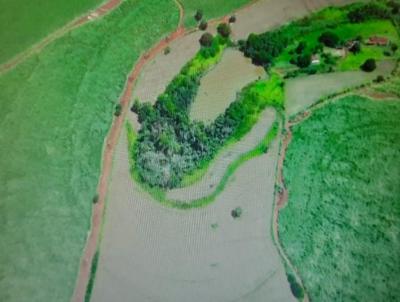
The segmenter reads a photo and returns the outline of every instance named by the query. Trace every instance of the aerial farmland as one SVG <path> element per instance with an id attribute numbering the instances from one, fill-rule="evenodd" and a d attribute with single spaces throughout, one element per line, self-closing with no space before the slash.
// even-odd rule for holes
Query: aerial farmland
<path id="1" fill-rule="evenodd" d="M 400 0 L 162 0 L 0 1 L 0 301 L 9 302 L 121 302 L 169 302 L 394 301 L 400 300 L 400 17 Z"/>

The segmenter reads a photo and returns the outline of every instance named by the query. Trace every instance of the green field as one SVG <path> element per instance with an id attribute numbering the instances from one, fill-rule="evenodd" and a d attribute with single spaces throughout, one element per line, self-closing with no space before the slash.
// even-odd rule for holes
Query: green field
<path id="1" fill-rule="evenodd" d="M 74 18 L 95 7 L 101 4 L 104 0 L 71 0 L 67 1 L 53 0 L 52 1 L 44 0 L 29 1 L 25 0 L 0 0 L 0 29 L 0 46 L 0 65 L 37 42 L 55 30 L 61 27 Z"/>
<path id="2" fill-rule="evenodd" d="M 128 0 L 118 9 L 100 20 L 88 24 L 55 41 L 46 48 L 0 78 L 0 100 L 1 104 L 0 119 L 0 184 L 0 251 L 0 301 L 69 301 L 74 288 L 79 262 L 89 226 L 92 198 L 95 192 L 100 169 L 101 153 L 103 142 L 110 125 L 114 106 L 118 100 L 128 73 L 140 54 L 177 27 L 179 16 L 177 7 L 172 0 Z"/>
<path id="3" fill-rule="evenodd" d="M 197 25 L 197 23 L 193 17 L 198 9 L 202 10 L 204 15 L 204 19 L 208 20 L 212 18 L 220 17 L 233 11 L 250 2 L 252 0 L 228 0 L 230 1 L 222 0 L 183 0 L 179 1 L 183 4 L 185 11 L 185 15 L 184 24 L 189 27 Z"/>
<path id="4" fill-rule="evenodd" d="M 299 272 L 312 301 L 397 301 L 400 294 L 398 279 L 400 271 L 400 188 L 399 184 L 400 174 L 399 160 L 400 156 L 400 101 L 377 102 L 354 96 L 350 96 L 336 102 L 329 104 L 314 112 L 311 117 L 293 128 L 293 139 L 288 148 L 284 166 L 284 177 L 289 193 L 289 201 L 286 207 L 280 211 L 279 226 L 280 239 L 287 254 Z"/>

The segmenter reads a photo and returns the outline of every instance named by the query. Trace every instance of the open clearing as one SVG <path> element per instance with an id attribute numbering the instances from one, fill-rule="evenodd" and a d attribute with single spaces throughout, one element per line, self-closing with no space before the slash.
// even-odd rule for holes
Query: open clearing
<path id="1" fill-rule="evenodd" d="M 110 185 L 103 239 L 100 250 L 100 259 L 92 298 L 92 302 L 111 301 L 118 297 L 118 301 L 161 301 L 165 302 L 188 301 L 261 301 L 265 296 L 270 301 L 294 301 L 287 282 L 284 270 L 271 237 L 270 222 L 272 209 L 276 162 L 279 144 L 277 139 L 267 154 L 253 159 L 245 163 L 235 174 L 234 180 L 230 182 L 214 203 L 205 208 L 188 211 L 176 210 L 164 207 L 150 198 L 148 194 L 140 190 L 130 178 L 126 136 L 122 134 L 115 157 L 114 173 Z M 238 206 L 242 207 L 243 213 L 239 220 L 232 219 L 230 211 Z M 158 290 L 153 290 L 156 283 Z"/>
<path id="2" fill-rule="evenodd" d="M 201 84 L 197 95 L 191 108 L 190 115 L 192 119 L 207 122 L 212 122 L 219 114 L 223 113 L 228 106 L 236 99 L 236 94 L 245 86 L 249 83 L 259 78 L 264 78 L 266 74 L 264 68 L 253 65 L 250 59 L 244 57 L 242 53 L 236 50 L 230 49 L 226 49 L 220 62 L 201 79 Z"/>
<path id="3" fill-rule="evenodd" d="M 175 4 L 168 0 L 148 0 L 144 1 L 125 1 L 119 8 L 103 18 L 80 27 L 49 45 L 39 54 L 33 56 L 0 77 L 1 121 L 0 150 L 0 197 L 0 220 L 2 224 L 0 231 L 0 301 L 69 301 L 73 291 L 81 255 L 89 225 L 92 199 L 96 191 L 103 141 L 111 122 L 113 110 L 129 71 L 142 52 L 150 47 L 164 35 L 174 30 L 178 23 L 179 14 Z M 137 28 L 146 28 L 145 32 Z"/>
<path id="4" fill-rule="evenodd" d="M 215 191 L 216 187 L 226 172 L 229 165 L 243 154 L 255 148 L 262 140 L 270 129 L 276 117 L 275 110 L 269 108 L 264 111 L 256 125 L 254 125 L 250 132 L 245 135 L 240 141 L 228 146 L 220 152 L 209 166 L 205 175 L 198 181 L 191 185 L 167 191 L 167 198 L 180 201 L 187 202 L 205 197 Z"/>
<path id="5" fill-rule="evenodd" d="M 81 14 L 102 3 L 102 0 L 71 1 L 55 0 L 50 1 L 46 0 L 26 1 L 28 0 L 0 0 L 0 6 L 1 10 L 0 17 L 0 45 L 0 65 L 10 59 L 14 56 L 37 42 L 55 30 Z"/>
<path id="6" fill-rule="evenodd" d="M 353 71 L 339 72 L 324 74 L 318 74 L 309 76 L 299 77 L 294 79 L 290 79 L 286 81 L 285 89 L 286 99 L 285 101 L 287 114 L 290 116 L 303 110 L 313 104 L 321 98 L 333 93 L 336 93 L 348 88 L 354 87 L 371 81 L 379 75 L 388 75 L 393 70 L 395 63 L 392 61 L 388 60 L 386 61 L 382 61 L 374 72 L 368 73 L 361 71 Z"/>
<path id="7" fill-rule="evenodd" d="M 307 119 L 293 127 L 293 138 L 287 150 L 284 171 L 285 182 L 290 195 L 287 206 L 281 210 L 279 217 L 279 229 L 280 237 L 287 254 L 299 271 L 311 298 L 316 301 L 397 301 L 400 294 L 398 284 L 398 276 L 400 272 L 400 241 L 398 240 L 400 231 L 400 188 L 398 184 L 400 177 L 400 166 L 398 162 L 400 155 L 400 129 L 399 125 L 400 101 L 379 102 L 352 96 L 332 102 L 317 110 Z"/>

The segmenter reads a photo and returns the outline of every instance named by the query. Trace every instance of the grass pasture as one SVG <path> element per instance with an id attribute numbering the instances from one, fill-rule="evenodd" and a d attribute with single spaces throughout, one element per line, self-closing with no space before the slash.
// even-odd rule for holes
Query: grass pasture
<path id="1" fill-rule="evenodd" d="M 91 205 L 98 179 L 103 142 L 111 122 L 113 110 L 124 85 L 128 73 L 139 56 L 162 37 L 176 28 L 179 17 L 177 6 L 171 0 L 127 0 L 117 9 L 103 18 L 85 25 L 52 43 L 39 54 L 33 56 L 12 70 L 0 77 L 0 97 L 2 109 L 0 113 L 0 167 L 0 225 L 0 301 L 69 301 L 73 291 L 80 259 L 90 221 Z"/>
<path id="2" fill-rule="evenodd" d="M 400 115 L 400 101 L 378 102 L 355 96 L 349 96 L 318 109 L 307 119 L 293 128 L 293 138 L 287 150 L 284 168 L 284 175 L 289 194 L 288 204 L 280 211 L 279 222 L 280 239 L 288 256 L 299 271 L 311 299 L 317 301 L 397 301 L 400 294 L 398 283 L 398 276 L 400 272 L 400 237 L 400 188 L 398 184 L 400 177 L 400 166 L 398 162 L 400 155 L 400 129 L 398 120 Z"/>
<path id="3" fill-rule="evenodd" d="M 0 46 L 0 64 L 4 63 L 16 55 L 39 41 L 55 30 L 61 27 L 74 18 L 101 4 L 105 0 L 84 0 L 86 1 L 75 0 L 71 1 L 55 0 L 50 1 L 46 0 L 29 1 L 25 0 L 0 0 L 0 29 Z"/>

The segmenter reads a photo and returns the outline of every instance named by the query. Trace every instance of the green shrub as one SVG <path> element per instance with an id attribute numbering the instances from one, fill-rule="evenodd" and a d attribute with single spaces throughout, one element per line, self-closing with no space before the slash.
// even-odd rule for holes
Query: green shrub
<path id="1" fill-rule="evenodd" d="M 295 277 L 291 274 L 289 274 L 287 275 L 288 283 L 289 281 L 291 291 L 294 296 L 299 299 L 303 299 L 304 297 L 304 291 L 302 287 L 297 281 Z"/>
<path id="2" fill-rule="evenodd" d="M 199 25 L 199 29 L 204 31 L 205 30 L 207 29 L 208 25 L 207 21 L 203 20 L 202 20 Z"/>
<path id="3" fill-rule="evenodd" d="M 231 33 L 231 29 L 229 25 L 230 24 L 224 23 L 222 23 L 218 25 L 217 30 L 220 35 L 225 38 L 228 38 Z"/>
<path id="4" fill-rule="evenodd" d="M 325 46 L 333 48 L 338 46 L 339 44 L 340 39 L 337 34 L 336 34 L 332 32 L 328 31 L 323 33 L 322 33 L 318 39 L 318 41 L 324 44 Z"/>
<path id="5" fill-rule="evenodd" d="M 200 21 L 203 17 L 203 13 L 202 10 L 197 10 L 194 16 L 194 17 L 196 21 Z"/>
<path id="6" fill-rule="evenodd" d="M 204 47 L 209 47 L 211 46 L 213 41 L 213 35 L 207 32 L 203 34 L 199 40 L 200 45 Z"/>
<path id="7" fill-rule="evenodd" d="M 231 211 L 231 216 L 235 219 L 239 218 L 242 214 L 243 211 L 242 211 L 241 207 L 237 207 Z"/>
<path id="8" fill-rule="evenodd" d="M 236 21 L 236 17 L 237 16 L 234 15 L 230 16 L 229 21 L 229 23 L 235 23 Z"/>
<path id="9" fill-rule="evenodd" d="M 168 46 L 164 48 L 164 55 L 168 55 L 171 51 L 170 47 Z"/>
<path id="10" fill-rule="evenodd" d="M 121 104 L 117 104 L 115 107 L 114 115 L 118 117 L 119 116 L 120 116 L 122 112 L 122 108 Z"/>
<path id="11" fill-rule="evenodd" d="M 371 72 L 376 69 L 376 63 L 375 59 L 370 59 L 372 58 L 368 59 L 359 67 L 364 71 L 369 72 Z"/>

